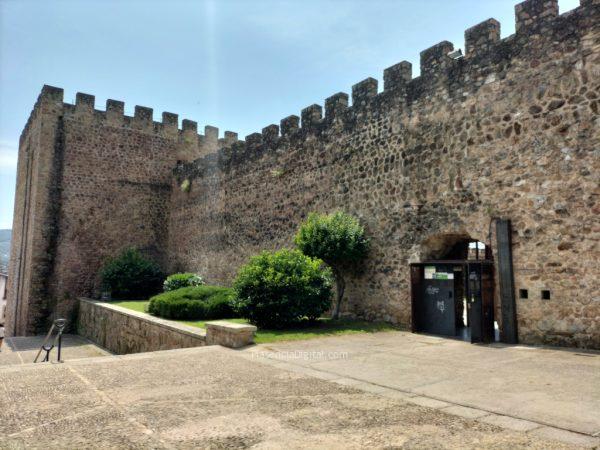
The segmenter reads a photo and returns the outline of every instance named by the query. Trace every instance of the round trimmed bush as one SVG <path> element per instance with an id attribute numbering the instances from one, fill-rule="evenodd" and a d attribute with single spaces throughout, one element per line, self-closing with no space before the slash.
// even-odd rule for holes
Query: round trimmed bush
<path id="1" fill-rule="evenodd" d="M 274 252 L 264 252 L 251 258 L 248 264 L 241 268 L 233 286 L 236 292 L 235 308 L 239 315 L 247 319 L 252 323 L 263 328 L 281 328 L 297 324 L 304 320 L 315 320 L 330 308 L 332 279 L 330 268 L 324 267 L 321 260 L 309 257 L 296 250 L 285 250 Z"/>
<path id="2" fill-rule="evenodd" d="M 164 274 L 156 263 L 142 255 L 140 251 L 134 248 L 127 248 L 115 258 L 109 260 L 102 268 L 100 274 L 103 289 L 110 291 L 112 299 L 145 299 L 161 291 L 161 286 L 164 278 Z"/>
<path id="3" fill-rule="evenodd" d="M 163 291 L 167 292 L 176 290 L 184 287 L 199 286 L 204 284 L 203 279 L 199 275 L 192 273 L 177 273 L 171 275 L 167 277 L 163 284 Z"/>
<path id="4" fill-rule="evenodd" d="M 148 309 L 149 313 L 163 318 L 179 320 L 209 320 L 216 319 L 231 318 L 235 316 L 232 304 L 233 299 L 235 295 L 233 289 L 223 287 L 202 285 L 198 286 L 186 287 L 175 290 L 162 293 L 150 298 Z"/>

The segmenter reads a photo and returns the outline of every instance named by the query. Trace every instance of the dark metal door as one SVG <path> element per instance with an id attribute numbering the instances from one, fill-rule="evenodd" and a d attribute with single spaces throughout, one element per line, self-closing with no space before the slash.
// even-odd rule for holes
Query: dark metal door
<path id="1" fill-rule="evenodd" d="M 414 264 L 410 266 L 411 274 L 411 328 L 413 332 L 421 331 L 422 328 L 419 311 L 419 305 L 422 293 L 423 271 L 423 266 Z"/>
<path id="2" fill-rule="evenodd" d="M 493 267 L 491 264 L 479 263 L 469 263 L 467 266 L 467 283 L 468 293 L 467 297 L 468 313 L 471 336 L 471 343 L 484 342 L 494 342 L 493 307 Z"/>
<path id="3" fill-rule="evenodd" d="M 424 266 L 424 276 L 418 309 L 420 330 L 429 333 L 450 336 L 456 335 L 455 312 L 454 285 L 454 273 L 452 265 L 435 264 Z"/>

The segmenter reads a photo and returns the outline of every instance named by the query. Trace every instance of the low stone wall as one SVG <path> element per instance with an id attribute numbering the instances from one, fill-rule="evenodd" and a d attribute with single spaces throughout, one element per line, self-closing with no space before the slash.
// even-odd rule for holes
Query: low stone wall
<path id="1" fill-rule="evenodd" d="M 108 303 L 85 299 L 80 299 L 77 329 L 78 334 L 116 354 L 126 354 L 202 346 L 206 345 L 206 335 L 204 330 L 187 326 L 164 320 Z"/>
<path id="2" fill-rule="evenodd" d="M 256 326 L 250 325 L 233 323 L 225 321 L 214 321 L 206 323 L 206 339 L 207 345 L 220 345 L 232 348 L 239 348 L 247 345 L 253 342 L 254 336 L 257 330 Z"/>
<path id="3" fill-rule="evenodd" d="M 79 304 L 79 308 L 77 328 L 78 334 L 116 354 L 125 354 L 147 352 L 211 345 L 220 345 L 232 348 L 239 348 L 253 343 L 256 327 L 251 325 L 231 323 L 226 321 L 207 322 L 207 332 L 201 329 L 158 318 L 147 314 L 138 312 L 109 303 L 81 298 Z"/>

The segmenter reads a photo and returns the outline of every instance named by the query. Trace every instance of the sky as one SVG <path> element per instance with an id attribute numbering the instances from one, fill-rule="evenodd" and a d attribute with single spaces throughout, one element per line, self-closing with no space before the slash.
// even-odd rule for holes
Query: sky
<path id="1" fill-rule="evenodd" d="M 73 103 L 77 91 L 95 95 L 97 109 L 103 110 L 107 98 L 124 101 L 126 114 L 133 115 L 134 105 L 153 107 L 155 120 L 160 120 L 163 110 L 179 114 L 179 118 L 197 121 L 201 131 L 206 124 L 219 127 L 221 137 L 225 130 L 238 132 L 241 139 L 291 114 L 299 115 L 301 109 L 313 103 L 323 104 L 325 98 L 340 91 L 350 93 L 352 85 L 368 77 L 378 78 L 381 91 L 383 69 L 405 59 L 413 63 L 413 76 L 418 75 L 419 52 L 443 40 L 448 40 L 464 50 L 464 30 L 491 17 L 501 21 L 503 38 L 514 33 L 514 6 L 518 0 L 51 0 L 0 0 L 0 228 L 11 228 L 19 136 L 42 86 L 46 84 L 64 88 L 66 102 Z M 561 13 L 578 6 L 580 0 L 559 0 Z"/>

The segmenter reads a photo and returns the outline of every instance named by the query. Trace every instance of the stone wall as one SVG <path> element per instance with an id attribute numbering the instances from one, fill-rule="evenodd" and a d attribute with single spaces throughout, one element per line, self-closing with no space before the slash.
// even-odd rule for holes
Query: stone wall
<path id="1" fill-rule="evenodd" d="M 129 246 L 135 246 L 164 266 L 166 261 L 167 236 L 172 169 L 180 159 L 191 160 L 215 150 L 217 146 L 236 139 L 236 133 L 227 132 L 227 140 L 217 141 L 217 128 L 206 126 L 204 136 L 198 135 L 196 122 L 182 120 L 182 128 L 178 129 L 178 115 L 164 112 L 161 122 L 154 122 L 152 109 L 136 105 L 134 117 L 124 115 L 124 102 L 108 100 L 104 111 L 95 109 L 95 96 L 77 93 L 75 105 L 63 103 L 63 89 L 44 86 L 21 137 L 20 143 L 10 268 L 7 328 L 9 335 L 37 334 L 45 331 L 53 317 L 67 317 L 73 324 L 77 297 L 97 295 L 100 291 L 98 272 L 104 261 Z"/>
<path id="2" fill-rule="evenodd" d="M 229 283 L 240 265 L 259 250 L 291 246 L 294 231 L 310 211 L 329 212 L 339 208 L 360 217 L 372 239 L 373 248 L 367 263 L 357 271 L 347 289 L 346 313 L 408 325 L 411 319 L 409 263 L 437 257 L 459 237 L 469 237 L 489 244 L 495 256 L 494 219 L 512 219 L 516 290 L 528 289 L 528 299 L 516 300 L 520 342 L 600 347 L 600 298 L 598 294 L 598 184 L 600 140 L 600 7 L 596 1 L 557 17 L 557 2 L 532 0 L 517 6 L 517 33 L 500 41 L 499 23 L 491 19 L 465 32 L 467 56 L 456 59 L 449 56 L 453 44 L 445 41 L 421 53 L 421 76 L 412 79 L 410 63 L 403 62 L 384 71 L 384 91 L 378 93 L 377 80 L 370 78 L 352 87 L 352 107 L 342 92 L 325 100 L 325 117 L 319 105 L 308 106 L 299 117 L 290 116 L 239 143 L 175 169 L 170 216 L 169 253 L 171 267 L 198 271 L 212 283 Z M 552 298 L 543 301 L 541 291 L 549 290 Z"/>
<path id="3" fill-rule="evenodd" d="M 77 326 L 77 333 L 115 354 L 125 354 L 202 346 L 206 345 L 206 337 L 203 330 L 190 327 L 163 320 L 114 305 L 84 299 L 80 299 Z"/>
<path id="4" fill-rule="evenodd" d="M 124 308 L 113 304 L 86 299 L 78 299 L 77 333 L 91 341 L 116 354 L 126 354 L 212 345 L 220 345 L 231 348 L 239 348 L 252 344 L 257 329 L 253 325 L 233 323 L 225 321 L 206 322 L 206 330 L 193 327 Z"/>
<path id="5" fill-rule="evenodd" d="M 516 291 L 527 289 L 529 298 L 516 300 L 520 342 L 600 347 L 600 298 L 598 294 L 598 186 L 600 135 L 600 5 L 598 0 L 583 0 L 580 8 L 559 16 L 557 0 L 529 0 L 516 6 L 516 34 L 500 40 L 500 24 L 492 18 L 465 31 L 465 56 L 460 58 L 446 40 L 422 52 L 420 77 L 413 78 L 411 64 L 405 61 L 384 70 L 382 92 L 371 77 L 353 86 L 351 96 L 341 92 L 326 99 L 324 107 L 313 105 L 241 141 L 229 131 L 219 140 L 217 129 L 209 126 L 198 136 L 196 123 L 184 119 L 180 130 L 176 114 L 163 113 L 161 122 L 154 122 L 150 108 L 136 107 L 134 117 L 125 116 L 123 103 L 109 99 L 103 112 L 95 109 L 93 96 L 78 93 L 75 105 L 64 104 L 62 90 L 45 86 L 24 131 L 20 146 L 7 321 L 9 334 L 38 333 L 53 315 L 71 315 L 76 297 L 98 292 L 97 272 L 103 260 L 126 246 L 137 245 L 170 270 L 194 270 L 213 283 L 229 284 L 241 264 L 259 250 L 291 246 L 293 233 L 309 212 L 342 209 L 361 218 L 374 244 L 366 264 L 351 275 L 345 304 L 346 314 L 410 325 L 409 263 L 437 257 L 458 238 L 480 239 L 495 252 L 494 220 L 511 219 Z M 541 299 L 541 290 L 550 291 L 550 300 Z"/>
<path id="6" fill-rule="evenodd" d="M 75 106 L 65 105 L 62 130 L 63 164 L 54 269 L 50 284 L 49 296 L 57 302 L 55 313 L 60 316 L 69 316 L 78 295 L 90 296 L 99 293 L 98 270 L 106 259 L 114 256 L 126 246 L 135 246 L 161 264 L 165 258 L 166 240 L 169 209 L 170 183 L 169 170 L 177 162 L 178 142 L 170 137 L 165 130 L 155 130 L 150 109 L 137 107 L 134 118 L 123 117 L 123 103 L 108 101 L 105 113 L 94 109 L 93 96 L 79 94 Z"/>
<path id="7" fill-rule="evenodd" d="M 57 182 L 61 177 L 61 157 L 60 134 L 62 106 L 62 90 L 44 86 L 20 138 L 17 171 L 17 176 L 8 281 L 8 293 L 6 313 L 6 331 L 8 335 L 33 334 L 41 333 L 47 326 L 52 304 L 47 296 L 49 279 L 54 267 L 53 251 L 56 233 Z"/>

